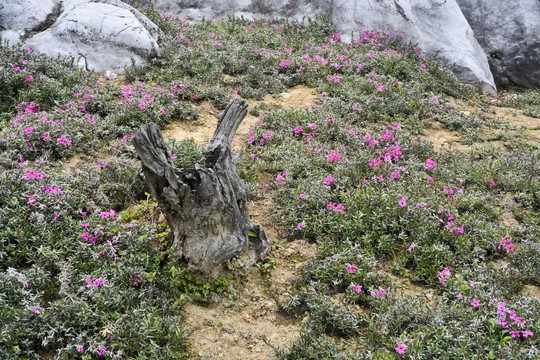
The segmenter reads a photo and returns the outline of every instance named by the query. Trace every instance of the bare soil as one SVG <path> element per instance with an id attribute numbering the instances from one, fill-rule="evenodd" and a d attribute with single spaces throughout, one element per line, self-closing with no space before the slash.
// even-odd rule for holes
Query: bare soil
<path id="1" fill-rule="evenodd" d="M 298 267 L 316 253 L 316 246 L 305 240 L 299 240 L 282 245 L 279 249 L 274 246 L 269 258 L 275 261 L 275 267 L 270 274 L 264 273 L 255 267 L 235 289 L 237 299 L 222 298 L 209 306 L 203 306 L 191 303 L 185 306 L 185 322 L 193 331 L 190 337 L 192 359 L 220 359 L 239 360 L 250 359 L 254 360 L 273 359 L 277 350 L 284 350 L 292 346 L 299 336 L 302 321 L 280 314 L 277 301 L 287 301 L 288 292 L 294 283 Z"/>
<path id="2" fill-rule="evenodd" d="M 463 151 L 469 148 L 467 146 L 460 143 L 459 140 L 460 137 L 458 133 L 449 130 L 442 127 L 441 123 L 433 122 L 430 128 L 426 130 L 424 135 L 420 136 L 420 139 L 434 143 L 434 148 L 436 152 L 440 152 L 444 150 L 459 150 Z"/>

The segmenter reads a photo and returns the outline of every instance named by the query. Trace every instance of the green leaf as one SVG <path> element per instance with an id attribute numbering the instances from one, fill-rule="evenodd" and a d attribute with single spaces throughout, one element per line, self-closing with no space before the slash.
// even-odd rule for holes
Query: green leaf
<path id="1" fill-rule="evenodd" d="M 259 236 L 258 235 L 252 231 L 248 231 L 248 236 L 255 237 Z"/>

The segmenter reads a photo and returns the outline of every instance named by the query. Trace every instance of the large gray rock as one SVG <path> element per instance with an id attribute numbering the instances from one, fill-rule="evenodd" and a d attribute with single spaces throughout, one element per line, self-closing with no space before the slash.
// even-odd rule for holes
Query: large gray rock
<path id="1" fill-rule="evenodd" d="M 2 0 L 0 3 L 0 38 L 14 44 L 18 43 L 21 38 L 31 31 L 40 27 L 47 20 L 47 16 L 56 12 L 59 7 L 59 0 L 42 0 L 38 1 L 18 0 Z"/>
<path id="2" fill-rule="evenodd" d="M 482 90 L 492 93 L 496 93 L 494 81 L 487 61 L 476 39 L 472 30 L 455 0 L 335 0 L 332 13 L 332 18 L 341 32 L 345 33 L 362 29 L 382 30 L 392 34 L 405 34 L 410 41 L 417 42 L 427 55 L 434 57 L 437 53 L 438 58 L 450 68 L 462 81 L 481 84 Z"/>
<path id="3" fill-rule="evenodd" d="M 438 53 L 438 57 L 463 81 L 480 84 L 483 90 L 495 94 L 496 88 L 487 60 L 482 49 L 475 38 L 472 30 L 455 0 L 284 0 L 154 0 L 155 6 L 181 18 L 187 17 L 193 20 L 208 19 L 226 19 L 229 15 L 249 17 L 295 17 L 314 16 L 324 12 L 328 12 L 339 31 L 348 39 L 352 31 L 358 36 L 364 30 L 380 30 L 394 34 L 405 34 L 407 40 L 418 43 L 427 54 L 432 56 Z"/>
<path id="4" fill-rule="evenodd" d="M 503 87 L 513 84 L 526 87 L 535 88 L 540 87 L 540 0 L 503 1 L 499 0 L 457 0 L 465 16 L 469 22 L 479 43 L 488 57 L 490 66 L 497 85 Z"/>
<path id="5" fill-rule="evenodd" d="M 158 50 L 157 40 L 159 33 L 158 27 L 138 11 L 129 5 L 119 0 L 66 0 L 62 2 L 50 0 L 16 0 L 19 8 L 40 8 L 42 2 L 50 2 L 49 6 L 41 8 L 44 13 L 37 16 L 30 29 L 24 27 L 25 13 L 16 11 L 18 8 L 11 6 L 4 6 L 2 14 L 13 16 L 12 20 L 5 25 L 7 36 L 12 36 L 15 30 L 20 35 L 18 40 L 28 47 L 52 57 L 63 56 L 72 56 L 80 66 L 90 70 L 100 72 L 111 71 L 119 73 L 123 72 L 124 66 L 131 64 L 131 58 L 138 64 L 145 63 L 148 53 L 153 49 Z"/>

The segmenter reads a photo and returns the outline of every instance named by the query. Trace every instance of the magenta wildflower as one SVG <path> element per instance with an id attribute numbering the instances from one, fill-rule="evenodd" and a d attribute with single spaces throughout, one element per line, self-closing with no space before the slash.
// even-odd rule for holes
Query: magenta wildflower
<path id="1" fill-rule="evenodd" d="M 511 337 L 513 338 L 520 337 L 519 331 L 511 331 Z"/>
<path id="2" fill-rule="evenodd" d="M 63 134 L 61 137 L 57 139 L 57 143 L 58 145 L 69 146 L 71 145 L 71 141 L 67 139 Z"/>
<path id="3" fill-rule="evenodd" d="M 300 223 L 298 223 L 297 228 L 298 230 L 302 230 L 305 226 L 304 224 Z"/>
<path id="4" fill-rule="evenodd" d="M 398 344 L 398 345 L 395 349 L 398 354 L 404 354 L 405 350 L 407 349 L 405 345 L 403 344 Z"/>
<path id="5" fill-rule="evenodd" d="M 350 274 L 355 272 L 357 268 L 358 267 L 354 264 L 350 265 L 352 264 L 348 264 L 348 267 L 347 272 L 350 273 Z"/>
<path id="6" fill-rule="evenodd" d="M 426 167 L 428 168 L 432 168 L 436 166 L 436 163 L 431 159 L 433 158 L 429 158 L 427 159 L 426 160 Z"/>
<path id="7" fill-rule="evenodd" d="M 443 271 L 440 272 L 439 277 L 439 281 L 445 284 L 445 279 L 451 275 L 451 273 L 450 269 L 446 267 Z"/>
<path id="8" fill-rule="evenodd" d="M 327 185 L 330 186 L 334 180 L 334 178 L 330 175 L 328 175 L 326 180 L 323 182 Z"/>
<path id="9" fill-rule="evenodd" d="M 406 199 L 403 197 L 402 197 L 399 203 L 399 205 L 403 208 L 407 206 Z"/>
<path id="10" fill-rule="evenodd" d="M 473 301 L 471 303 L 472 306 L 476 308 L 477 307 L 480 305 L 480 301 L 476 299 L 473 299 Z"/>
<path id="11" fill-rule="evenodd" d="M 33 77 L 29 75 L 26 77 L 26 81 L 29 82 L 33 82 Z"/>

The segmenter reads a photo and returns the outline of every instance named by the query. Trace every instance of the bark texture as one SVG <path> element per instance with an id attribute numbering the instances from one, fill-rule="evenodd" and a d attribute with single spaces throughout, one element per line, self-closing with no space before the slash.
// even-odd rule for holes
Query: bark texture
<path id="1" fill-rule="evenodd" d="M 174 241 L 172 252 L 176 259 L 186 264 L 188 271 L 199 272 L 214 279 L 232 257 L 243 252 L 246 266 L 251 265 L 267 252 L 270 244 L 261 226 L 252 224 L 249 215 L 245 186 L 238 175 L 236 165 L 231 152 L 231 143 L 238 126 L 247 114 L 248 103 L 242 99 L 233 99 L 219 119 L 216 130 L 205 151 L 206 161 L 205 165 L 195 164 L 194 168 L 186 169 L 175 168 L 170 159 L 161 132 L 154 123 L 141 127 L 133 139 L 134 145 L 141 159 L 144 179 L 151 190 L 164 214 L 173 233 Z"/>

